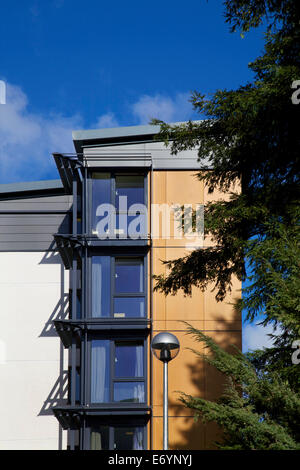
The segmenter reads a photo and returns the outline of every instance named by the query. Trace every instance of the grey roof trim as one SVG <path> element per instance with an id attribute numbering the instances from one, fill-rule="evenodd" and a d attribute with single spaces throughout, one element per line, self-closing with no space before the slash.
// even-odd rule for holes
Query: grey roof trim
<path id="1" fill-rule="evenodd" d="M 146 143 L 150 143 L 153 142 L 153 138 L 147 138 L 147 136 L 145 136 L 145 138 L 141 140 L 133 140 L 129 142 L 124 140 L 124 141 L 113 142 L 107 143 L 108 142 L 96 143 L 92 143 L 84 145 L 82 145 L 83 152 L 83 154 L 85 149 L 94 148 L 98 147 L 100 151 L 102 147 L 108 147 L 106 146 L 115 147 L 127 145 Z"/>
<path id="2" fill-rule="evenodd" d="M 63 189 L 63 186 L 61 180 L 57 179 L 55 180 L 47 180 L 27 182 L 23 182 L 4 184 L 0 184 L 0 194 L 19 193 L 23 192 L 44 191 L 49 191 L 59 189 Z"/>
<path id="3" fill-rule="evenodd" d="M 72 136 L 74 141 L 110 139 L 125 137 L 139 136 L 148 135 L 153 135 L 158 133 L 161 127 L 157 125 L 143 125 L 141 126 L 135 126 L 121 127 L 100 129 L 84 130 L 73 131 Z"/>
<path id="4" fill-rule="evenodd" d="M 159 133 L 160 129 L 160 125 L 141 125 L 137 126 L 132 126 L 109 128 L 101 129 L 81 130 L 73 131 L 72 134 L 74 146 L 77 153 L 82 153 L 83 148 L 91 143 L 94 145 L 98 145 L 105 142 L 108 145 L 113 145 L 116 143 L 131 143 L 137 141 L 146 141 L 153 140 L 153 136 Z M 168 124 L 172 125 L 177 125 L 184 124 L 184 122 L 177 122 Z M 201 122 L 198 120 L 193 120 L 194 123 Z"/>

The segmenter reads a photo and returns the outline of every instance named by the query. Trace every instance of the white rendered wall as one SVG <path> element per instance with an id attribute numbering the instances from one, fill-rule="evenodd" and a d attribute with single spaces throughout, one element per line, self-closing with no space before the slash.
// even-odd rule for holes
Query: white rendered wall
<path id="1" fill-rule="evenodd" d="M 61 342 L 53 328 L 52 319 L 61 318 L 65 315 L 67 303 L 66 295 L 68 291 L 68 272 L 64 270 L 60 257 L 56 252 L 1 252 L 0 257 L 0 413 L 0 449 L 20 449 L 33 450 L 66 449 L 66 432 L 62 431 L 57 420 L 51 412 L 50 406 L 55 403 L 63 388 L 62 371 L 66 377 L 67 365 L 67 351 L 63 349 Z"/>

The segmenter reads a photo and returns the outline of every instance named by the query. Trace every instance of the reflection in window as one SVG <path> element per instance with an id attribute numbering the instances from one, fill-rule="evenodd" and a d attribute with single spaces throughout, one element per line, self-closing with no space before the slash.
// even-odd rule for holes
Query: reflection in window
<path id="1" fill-rule="evenodd" d="M 141 403 L 145 402 L 144 373 L 144 347 L 143 342 L 127 341 L 92 340 L 91 353 L 91 403 L 106 403 L 111 401 L 118 402 L 126 402 Z"/>
<path id="2" fill-rule="evenodd" d="M 145 402 L 144 383 L 142 382 L 114 382 L 114 401 L 117 402 L 143 403 Z"/>
<path id="3" fill-rule="evenodd" d="M 116 258 L 115 265 L 115 293 L 113 307 L 113 313 L 115 318 L 125 318 L 123 317 L 140 318 L 145 317 L 145 306 L 144 287 L 145 283 L 144 262 L 142 258 Z"/>
<path id="4" fill-rule="evenodd" d="M 92 223 L 92 231 L 95 231 L 98 220 L 99 222 L 99 217 L 96 216 L 97 207 L 102 204 L 111 203 L 111 182 L 110 173 L 93 173 L 92 176 L 92 217 L 91 215 Z"/>
<path id="5" fill-rule="evenodd" d="M 143 450 L 143 427 L 116 427 L 114 430 L 114 449 L 119 450 Z"/>
<path id="6" fill-rule="evenodd" d="M 109 426 L 101 426 L 101 425 L 96 428 L 92 428 L 91 431 L 91 436 L 90 449 L 93 450 L 109 450 Z"/>
<path id="7" fill-rule="evenodd" d="M 110 376 L 109 372 L 110 356 L 110 342 L 107 340 L 92 340 L 91 365 L 91 403 L 104 403 L 110 401 Z"/>
<path id="8" fill-rule="evenodd" d="M 108 212 L 105 209 L 102 215 L 96 215 L 97 209 L 101 204 L 111 204 L 114 209 L 117 216 L 117 223 L 114 215 L 111 221 L 112 227 L 105 226 L 100 228 L 101 235 L 107 234 L 107 236 L 117 237 L 128 236 L 128 227 L 130 223 L 135 220 L 137 222 L 132 225 L 131 229 L 137 238 L 146 236 L 146 210 L 144 210 L 144 175 L 134 175 L 126 174 L 114 175 L 110 173 L 94 172 L 92 175 L 92 204 L 91 225 L 92 233 L 97 235 L 97 224 L 103 218 L 107 221 Z M 132 205 L 136 206 L 130 209 Z M 138 214 L 143 216 L 137 217 Z"/>
<path id="9" fill-rule="evenodd" d="M 143 450 L 144 446 L 143 442 L 144 440 L 144 428 L 141 426 L 121 426 L 111 427 L 107 425 L 99 425 L 91 428 L 90 441 L 90 450 Z"/>
<path id="10" fill-rule="evenodd" d="M 143 366 L 143 344 L 135 344 L 128 342 L 116 342 L 115 349 L 115 377 L 143 377 L 144 373 Z"/>
<path id="11" fill-rule="evenodd" d="M 144 290 L 144 276 L 143 261 L 142 259 L 126 258 L 117 258 L 115 265 L 115 293 L 142 293 Z"/>
<path id="12" fill-rule="evenodd" d="M 115 297 L 114 302 L 114 317 L 116 318 L 135 317 L 140 318 L 145 317 L 145 299 L 141 297 Z"/>
<path id="13" fill-rule="evenodd" d="M 120 342 L 115 344 L 115 378 L 132 378 L 143 377 L 144 373 L 143 344 L 133 344 L 129 342 Z M 116 381 L 114 384 L 114 401 L 119 402 L 131 402 L 142 403 L 145 401 L 144 390 L 144 382 L 128 381 L 121 381 L 123 382 Z"/>
<path id="14" fill-rule="evenodd" d="M 116 205 L 117 211 L 119 208 L 119 197 L 123 196 L 127 198 L 127 208 L 130 209 L 130 206 L 134 204 L 144 204 L 144 175 L 116 175 Z"/>
<path id="15" fill-rule="evenodd" d="M 140 208 L 136 208 L 136 210 L 128 214 L 124 213 L 116 213 L 116 227 L 114 233 L 117 238 L 130 238 L 134 239 L 145 238 L 147 235 L 147 213 L 141 212 Z"/>
<path id="16" fill-rule="evenodd" d="M 81 290 L 77 290 L 76 295 L 76 319 L 81 319 Z M 70 313 L 69 317 L 71 318 L 75 318 L 72 316 L 74 315 L 73 308 L 73 293 L 72 289 L 70 289 L 69 294 L 69 305 Z"/>
<path id="17" fill-rule="evenodd" d="M 144 258 L 116 258 L 108 256 L 92 256 L 91 309 L 91 314 L 92 318 L 106 318 L 110 317 L 119 318 L 144 318 L 146 314 L 145 309 L 145 281 Z M 115 270 L 111 270 L 114 262 Z M 112 282 L 112 274 L 114 271 L 114 278 Z"/>
<path id="18" fill-rule="evenodd" d="M 110 277 L 111 273 L 110 264 L 110 256 L 94 256 L 92 259 L 92 318 L 106 317 L 110 317 Z"/>
<path id="19" fill-rule="evenodd" d="M 72 377 L 72 369 L 69 365 L 68 370 L 68 381 L 70 385 L 69 384 L 68 393 L 68 404 L 71 404 L 71 399 L 73 388 L 74 386 L 75 390 L 75 404 L 79 404 L 81 400 L 81 374 L 80 367 L 76 367 L 75 374 L 75 383 L 73 383 L 71 379 Z"/>

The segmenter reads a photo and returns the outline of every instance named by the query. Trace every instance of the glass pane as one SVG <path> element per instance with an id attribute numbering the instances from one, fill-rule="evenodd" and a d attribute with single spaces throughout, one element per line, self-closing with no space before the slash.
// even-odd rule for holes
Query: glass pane
<path id="1" fill-rule="evenodd" d="M 77 291 L 76 302 L 76 318 L 79 319 L 81 318 L 81 293 Z"/>
<path id="2" fill-rule="evenodd" d="M 109 386 L 110 376 L 109 372 L 110 356 L 109 354 L 110 350 L 110 344 L 109 340 L 92 340 L 91 363 L 91 403 L 100 403 L 109 402 Z"/>
<path id="3" fill-rule="evenodd" d="M 82 220 L 79 216 L 79 218 L 77 218 L 77 233 L 80 234 L 82 233 Z"/>
<path id="4" fill-rule="evenodd" d="M 144 202 L 144 175 L 117 175 L 116 178 L 116 207 L 119 208 L 119 196 L 127 197 L 127 204 L 128 210 L 132 204 L 138 203 L 143 204 Z"/>
<path id="5" fill-rule="evenodd" d="M 81 319 L 81 291 L 77 290 L 76 301 L 76 319 Z M 69 297 L 69 308 L 70 312 L 69 314 L 69 318 L 74 318 L 73 303 L 73 295 L 72 290 L 70 290 Z"/>
<path id="6" fill-rule="evenodd" d="M 145 403 L 144 392 L 144 382 L 114 382 L 114 402 L 124 402 L 141 403 Z"/>
<path id="7" fill-rule="evenodd" d="M 96 212 L 97 208 L 100 204 L 106 203 L 106 204 L 111 202 L 111 181 L 109 173 L 92 173 L 92 212 L 91 216 L 92 224 L 92 232 L 96 230 L 96 226 L 101 217 L 96 216 Z"/>
<path id="8" fill-rule="evenodd" d="M 109 426 L 99 426 L 96 428 L 92 428 L 91 431 L 91 436 L 90 449 L 93 450 L 109 450 Z"/>
<path id="9" fill-rule="evenodd" d="M 121 450 L 143 450 L 143 427 L 115 427 L 114 430 L 114 449 Z"/>
<path id="10" fill-rule="evenodd" d="M 144 360 L 143 353 L 143 344 L 135 344 L 131 342 L 123 342 L 117 343 L 116 341 L 115 348 L 115 377 L 143 377 L 144 373 L 143 360 Z"/>
<path id="11" fill-rule="evenodd" d="M 136 239 L 141 238 L 145 238 L 147 235 L 147 215 L 143 213 L 138 213 L 135 215 L 129 215 L 126 213 L 117 213 L 116 216 L 116 228 L 114 232 L 116 236 L 120 238 L 125 237 Z"/>
<path id="12" fill-rule="evenodd" d="M 143 260 L 139 259 L 129 258 L 128 259 L 122 258 L 124 259 L 118 258 L 120 259 L 116 259 L 115 270 L 115 289 L 116 293 L 140 293 L 144 291 L 144 277 Z"/>
<path id="13" fill-rule="evenodd" d="M 92 318 L 106 317 L 110 317 L 110 272 L 111 274 L 110 265 L 110 256 L 96 256 L 92 258 Z"/>
<path id="14" fill-rule="evenodd" d="M 120 318 L 131 317 L 140 318 L 145 317 L 145 299 L 138 297 L 116 297 L 114 300 L 114 318 Z"/>
<path id="15" fill-rule="evenodd" d="M 81 387 L 80 372 L 77 368 L 76 371 L 76 382 L 75 399 L 77 403 L 79 403 L 81 398 Z"/>

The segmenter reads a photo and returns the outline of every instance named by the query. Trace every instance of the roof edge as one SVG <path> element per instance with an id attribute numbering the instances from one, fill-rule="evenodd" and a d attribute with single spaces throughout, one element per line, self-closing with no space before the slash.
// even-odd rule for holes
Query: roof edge
<path id="1" fill-rule="evenodd" d="M 0 184 L 0 196 L 18 193 L 46 192 L 60 190 L 64 190 L 61 180 L 56 179 L 54 180 L 45 180 L 26 182 L 11 183 L 5 184 Z"/>

